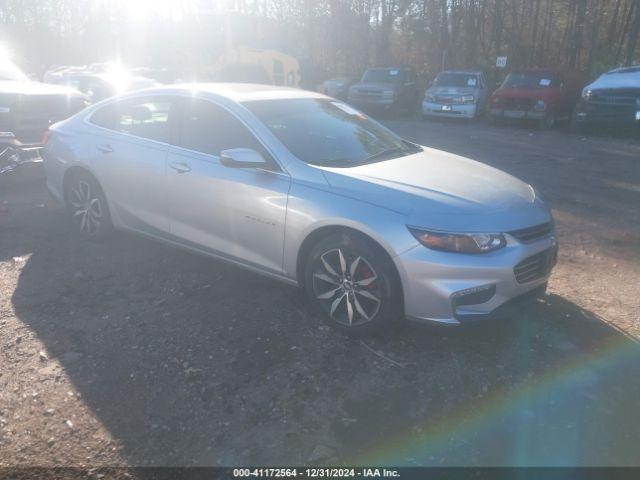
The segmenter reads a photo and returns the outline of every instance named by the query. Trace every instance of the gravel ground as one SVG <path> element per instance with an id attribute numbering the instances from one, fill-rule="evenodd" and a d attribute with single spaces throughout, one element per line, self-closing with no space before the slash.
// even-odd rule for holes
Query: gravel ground
<path id="1" fill-rule="evenodd" d="M 640 141 L 625 138 L 583 137 L 559 131 L 541 132 L 515 127 L 495 128 L 480 124 L 391 120 L 388 126 L 411 139 L 497 166 L 535 185 L 553 206 L 561 244 L 560 259 L 545 298 L 508 319 L 465 330 L 443 330 L 410 325 L 383 338 L 348 339 L 325 326 L 311 314 L 300 291 L 236 268 L 122 233 L 106 244 L 85 243 L 71 236 L 61 210 L 48 197 L 42 182 L 15 175 L 0 181 L 0 466 L 228 465 L 251 464 L 532 465 L 640 465 Z"/>

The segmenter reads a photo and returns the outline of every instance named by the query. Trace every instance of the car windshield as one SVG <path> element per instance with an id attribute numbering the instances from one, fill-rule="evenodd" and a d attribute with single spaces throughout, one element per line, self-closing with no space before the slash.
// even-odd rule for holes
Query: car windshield
<path id="1" fill-rule="evenodd" d="M 555 83 L 553 75 L 547 72 L 511 72 L 506 78 L 502 86 L 504 87 L 519 88 L 546 88 L 551 86 Z"/>
<path id="2" fill-rule="evenodd" d="M 453 73 L 440 73 L 437 77 L 434 83 L 437 86 L 460 87 L 478 87 L 478 79 L 477 75 L 473 74 Z"/>
<path id="3" fill-rule="evenodd" d="M 405 141 L 381 125 L 346 104 L 328 99 L 286 99 L 251 101 L 243 104 L 264 123 L 271 131 L 296 157 L 309 164 L 333 167 L 348 167 L 400 157 L 421 151 L 420 147 Z"/>
<path id="4" fill-rule="evenodd" d="M 403 79 L 403 74 L 401 70 L 397 69 L 370 69 L 364 72 L 362 79 L 362 83 L 401 83 Z"/>
<path id="5" fill-rule="evenodd" d="M 3 61 L 5 62 L 0 63 L 0 80 L 19 81 L 23 81 L 29 79 L 14 63 L 7 61 Z"/>

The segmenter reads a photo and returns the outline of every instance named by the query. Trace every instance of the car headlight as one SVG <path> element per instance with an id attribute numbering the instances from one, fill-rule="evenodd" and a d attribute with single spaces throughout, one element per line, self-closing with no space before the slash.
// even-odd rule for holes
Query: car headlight
<path id="1" fill-rule="evenodd" d="M 463 95 L 461 98 L 461 103 L 474 103 L 475 101 L 475 97 L 472 95 Z"/>
<path id="2" fill-rule="evenodd" d="M 448 233 L 427 231 L 410 227 L 410 231 L 421 244 L 431 249 L 450 252 L 477 254 L 475 253 L 485 253 L 497 250 L 506 246 L 506 240 L 503 234 L 465 233 Z"/>
<path id="3" fill-rule="evenodd" d="M 545 110 L 546 106 L 545 102 L 542 100 L 538 100 L 534 105 L 534 110 L 538 111 L 542 111 Z"/>
<path id="4" fill-rule="evenodd" d="M 435 95 L 429 94 L 426 95 L 426 100 L 430 102 L 435 102 Z"/>
<path id="5" fill-rule="evenodd" d="M 587 89 L 585 88 L 582 93 L 582 98 L 587 101 L 590 100 L 593 94 L 592 90 Z"/>

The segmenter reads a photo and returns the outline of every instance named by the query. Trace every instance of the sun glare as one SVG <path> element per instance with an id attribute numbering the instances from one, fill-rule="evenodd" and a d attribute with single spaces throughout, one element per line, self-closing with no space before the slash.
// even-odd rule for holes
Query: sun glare
<path id="1" fill-rule="evenodd" d="M 187 2 L 183 0 L 134 0 L 126 2 L 126 7 L 131 18 L 137 21 L 144 21 L 154 16 L 159 16 L 163 18 L 168 18 L 176 21 L 181 19 L 183 15 L 183 8 Z"/>

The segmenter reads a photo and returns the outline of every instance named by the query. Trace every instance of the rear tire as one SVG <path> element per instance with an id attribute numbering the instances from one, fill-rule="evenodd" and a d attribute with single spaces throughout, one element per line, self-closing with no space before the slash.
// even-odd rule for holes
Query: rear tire
<path id="1" fill-rule="evenodd" d="M 93 176 L 85 172 L 73 173 L 71 178 L 66 182 L 64 195 L 68 214 L 72 223 L 73 229 L 81 237 L 92 240 L 101 240 L 107 237 L 114 230 L 105 196 L 100 186 Z"/>
<path id="2" fill-rule="evenodd" d="M 364 335 L 390 329 L 398 320 L 402 312 L 401 290 L 395 269 L 390 259 L 380 249 L 377 245 L 367 238 L 354 232 L 342 232 L 333 234 L 319 241 L 310 252 L 305 265 L 304 274 L 304 285 L 309 299 L 320 316 L 332 326 L 350 335 Z"/>

